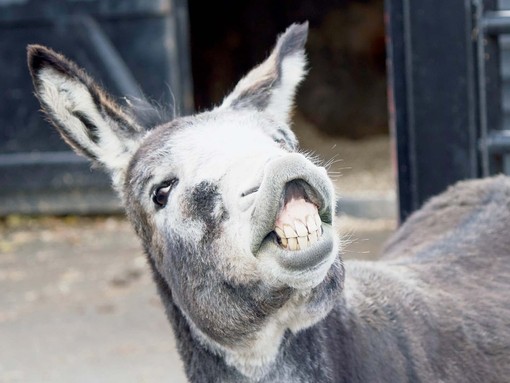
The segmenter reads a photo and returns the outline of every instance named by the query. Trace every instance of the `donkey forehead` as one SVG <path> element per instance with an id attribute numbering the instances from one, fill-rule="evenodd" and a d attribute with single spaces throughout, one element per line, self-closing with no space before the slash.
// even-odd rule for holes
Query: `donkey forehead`
<path id="1" fill-rule="evenodd" d="M 129 177 L 160 178 L 169 176 L 171 172 L 198 178 L 207 178 L 212 179 L 221 177 L 222 173 L 237 159 L 262 155 L 275 149 L 274 139 L 283 139 L 295 144 L 295 136 L 285 124 L 274 119 L 265 113 L 253 111 L 223 111 L 219 110 L 179 119 L 159 127 L 149 133 L 133 158 L 129 172 Z"/>
<path id="2" fill-rule="evenodd" d="M 286 126 L 272 119 L 264 113 L 252 112 L 225 112 L 223 113 L 210 113 L 201 117 L 184 129 L 178 130 L 165 144 L 166 148 L 171 148 L 175 161 L 188 163 L 193 162 L 197 163 L 214 161 L 217 165 L 225 160 L 229 161 L 234 157 L 240 157 L 268 149 L 268 143 L 272 142 L 283 130 L 287 130 Z"/>

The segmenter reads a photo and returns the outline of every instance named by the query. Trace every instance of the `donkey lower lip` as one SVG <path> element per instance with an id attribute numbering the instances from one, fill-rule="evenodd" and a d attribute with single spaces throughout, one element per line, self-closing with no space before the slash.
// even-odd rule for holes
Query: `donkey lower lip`
<path id="1" fill-rule="evenodd" d="M 258 257 L 271 255 L 281 268 L 291 272 L 300 272 L 312 269 L 323 263 L 328 258 L 333 248 L 333 240 L 330 222 L 323 222 L 319 215 L 320 207 L 311 201 L 320 201 L 317 191 L 301 179 L 288 182 L 284 188 L 278 213 L 274 225 L 274 229 L 265 237 L 257 254 Z"/>
<path id="2" fill-rule="evenodd" d="M 336 257 L 336 247 L 334 237 L 334 230 L 331 225 L 323 223 L 323 229 L 324 231 L 322 237 L 316 242 L 303 249 L 297 250 L 291 250 L 283 249 L 274 239 L 274 234 L 268 235 L 262 243 L 259 250 L 256 255 L 261 263 L 263 272 L 267 274 L 268 280 L 277 280 L 282 283 L 294 288 L 301 289 L 312 288 L 321 282 L 334 261 Z"/>

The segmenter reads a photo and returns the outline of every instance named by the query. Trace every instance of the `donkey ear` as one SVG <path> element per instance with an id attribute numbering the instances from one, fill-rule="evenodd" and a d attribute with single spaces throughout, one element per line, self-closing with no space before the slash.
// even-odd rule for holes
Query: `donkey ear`
<path id="1" fill-rule="evenodd" d="M 31 44 L 28 48 L 28 63 L 37 96 L 45 113 L 64 139 L 78 154 L 86 156 L 94 162 L 105 167 L 110 171 L 116 185 L 123 177 L 131 156 L 139 145 L 143 132 L 133 119 L 127 114 L 82 70 L 78 66 L 61 55 L 45 47 Z"/>
<path id="2" fill-rule="evenodd" d="M 233 92 L 226 97 L 221 107 L 230 107 L 236 109 L 249 108 L 268 112 L 280 120 L 289 121 L 290 113 L 297 86 L 304 77 L 305 73 L 306 58 L 304 50 L 308 32 L 308 22 L 301 24 L 292 24 L 278 39 L 275 47 L 269 57 L 263 63 L 256 67 L 238 83 Z"/>

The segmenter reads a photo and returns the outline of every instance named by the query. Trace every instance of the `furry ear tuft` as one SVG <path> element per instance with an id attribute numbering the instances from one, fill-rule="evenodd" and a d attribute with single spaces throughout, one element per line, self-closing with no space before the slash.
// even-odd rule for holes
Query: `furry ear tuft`
<path id="1" fill-rule="evenodd" d="M 59 54 L 46 47 L 38 45 L 31 45 L 27 47 L 28 55 L 28 64 L 35 88 L 35 92 L 41 104 L 43 110 L 64 139 L 78 154 L 85 156 L 108 169 L 112 176 L 116 185 L 121 182 L 130 158 L 138 146 L 143 134 L 142 128 L 126 113 L 81 69 L 75 64 Z"/>
<path id="2" fill-rule="evenodd" d="M 232 93 L 225 98 L 221 108 L 229 107 L 236 109 L 249 108 L 268 112 L 276 118 L 287 122 L 290 118 L 290 113 L 297 87 L 304 77 L 306 73 L 305 69 L 306 59 L 304 48 L 308 33 L 308 22 L 301 24 L 292 24 L 278 39 L 276 45 L 271 54 L 265 61 L 247 74 L 237 85 Z"/>

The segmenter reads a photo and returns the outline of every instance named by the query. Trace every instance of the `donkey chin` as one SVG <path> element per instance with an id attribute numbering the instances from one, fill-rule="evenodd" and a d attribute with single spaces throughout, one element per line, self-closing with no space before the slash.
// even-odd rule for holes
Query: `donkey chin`
<path id="1" fill-rule="evenodd" d="M 246 193 L 246 198 L 254 198 L 254 208 L 252 216 L 253 237 L 251 243 L 251 250 L 259 260 L 259 268 L 266 281 L 272 285 L 280 283 L 298 289 L 313 288 L 322 282 L 339 252 L 339 241 L 332 228 L 332 223 L 334 204 L 334 189 L 325 169 L 317 166 L 300 154 L 292 153 L 269 161 L 264 170 L 264 176 L 256 193 Z"/>

